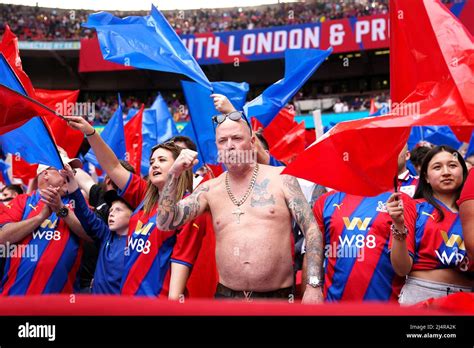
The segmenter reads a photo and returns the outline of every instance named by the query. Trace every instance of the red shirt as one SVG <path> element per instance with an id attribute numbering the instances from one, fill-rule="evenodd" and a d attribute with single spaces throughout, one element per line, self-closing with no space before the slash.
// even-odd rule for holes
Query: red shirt
<path id="1" fill-rule="evenodd" d="M 25 295 L 63 293 L 72 293 L 82 254 L 81 241 L 69 228 L 63 219 L 57 217 L 56 213 L 52 213 L 37 229 L 17 243 L 12 243 L 9 248 L 15 247 L 19 250 L 24 248 L 25 252 L 21 254 L 11 254 L 6 260 L 4 276 L 0 284 L 0 294 L 7 295 Z M 0 226 L 32 218 L 40 213 L 44 206 L 39 192 L 35 191 L 31 195 L 23 194 L 19 195 L 10 202 L 6 203 L 0 217 Z M 73 206 L 68 204 L 69 198 L 62 198 L 63 203 L 72 210 Z"/>
<path id="2" fill-rule="evenodd" d="M 168 231 L 159 230 L 156 225 L 157 205 L 153 208 L 149 214 L 145 214 L 143 207 L 143 201 L 146 194 L 147 182 L 135 174 L 131 174 L 126 187 L 120 193 L 131 206 L 136 209 L 130 220 L 128 238 L 129 238 L 127 250 L 125 257 L 125 268 L 120 293 L 129 295 L 164 296 L 168 295 L 170 276 L 170 263 L 174 262 L 184 264 L 191 268 L 200 249 L 203 232 L 200 228 L 200 218 L 196 219 L 183 226 L 180 230 Z"/>

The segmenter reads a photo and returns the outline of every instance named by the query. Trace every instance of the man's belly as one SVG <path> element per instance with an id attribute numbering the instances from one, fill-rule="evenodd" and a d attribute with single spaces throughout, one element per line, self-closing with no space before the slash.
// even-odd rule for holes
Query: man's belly
<path id="1" fill-rule="evenodd" d="M 227 228 L 216 233 L 216 259 L 221 283 L 234 290 L 247 290 L 263 292 L 289 287 L 293 284 L 293 267 L 291 237 L 291 229 L 289 225 L 285 228 L 273 226 L 269 229 L 262 230 L 256 223 L 252 228 L 232 229 Z"/>

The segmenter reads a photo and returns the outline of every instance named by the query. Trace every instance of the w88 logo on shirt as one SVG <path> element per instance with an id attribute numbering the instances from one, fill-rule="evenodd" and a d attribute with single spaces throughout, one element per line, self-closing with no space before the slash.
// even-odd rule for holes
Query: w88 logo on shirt
<path id="1" fill-rule="evenodd" d="M 127 250 L 128 254 L 131 250 L 138 252 L 139 253 L 147 254 L 150 252 L 151 242 L 147 240 L 140 238 L 133 238 L 133 236 L 129 238 Z"/>
<path id="2" fill-rule="evenodd" d="M 44 239 L 48 241 L 52 240 L 57 241 L 61 240 L 61 235 L 60 231 L 54 230 L 38 230 L 34 232 L 33 233 L 33 239 Z"/>

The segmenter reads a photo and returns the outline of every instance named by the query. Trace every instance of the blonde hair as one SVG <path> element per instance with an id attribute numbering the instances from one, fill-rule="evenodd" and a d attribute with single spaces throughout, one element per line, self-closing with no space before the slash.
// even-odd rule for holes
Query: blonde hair
<path id="1" fill-rule="evenodd" d="M 178 201 L 182 199 L 186 192 L 192 193 L 193 183 L 193 179 L 192 170 L 190 169 L 181 174 L 178 180 L 178 186 L 176 196 L 176 200 Z M 147 184 L 147 188 L 144 200 L 144 212 L 147 216 L 156 205 L 159 199 L 159 191 L 157 187 L 148 179 Z M 157 149 L 161 148 L 168 151 L 172 154 L 174 160 L 176 160 L 180 153 L 182 148 L 177 145 L 173 142 L 168 142 L 162 143 L 157 145 L 152 148 L 150 158 L 150 160 L 154 153 Z"/>

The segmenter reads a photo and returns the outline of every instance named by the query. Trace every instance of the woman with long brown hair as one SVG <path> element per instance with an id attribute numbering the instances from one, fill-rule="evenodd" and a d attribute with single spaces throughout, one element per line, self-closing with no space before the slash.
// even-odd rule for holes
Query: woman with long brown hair
<path id="1" fill-rule="evenodd" d="M 173 286 L 170 282 L 170 265 L 172 261 L 191 266 L 193 249 L 187 243 L 186 248 L 174 250 L 178 231 L 188 241 L 198 234 L 193 230 L 199 228 L 191 223 L 178 230 L 166 231 L 159 230 L 156 225 L 156 215 L 159 195 L 165 183 L 170 168 L 183 149 L 172 142 L 160 143 L 151 149 L 149 174 L 147 180 L 142 179 L 139 175 L 130 173 L 121 164 L 113 152 L 89 123 L 82 118 L 72 116 L 66 118 L 70 126 L 83 132 L 87 138 L 102 168 L 119 188 L 118 192 L 128 203 L 135 210 L 131 218 L 128 233 L 128 245 L 125 251 L 125 267 L 121 287 L 121 294 L 128 295 L 165 296 L 174 291 Z M 183 172 L 179 179 L 179 188 L 177 194 L 177 199 L 181 199 L 186 193 L 192 192 L 192 171 Z"/>

